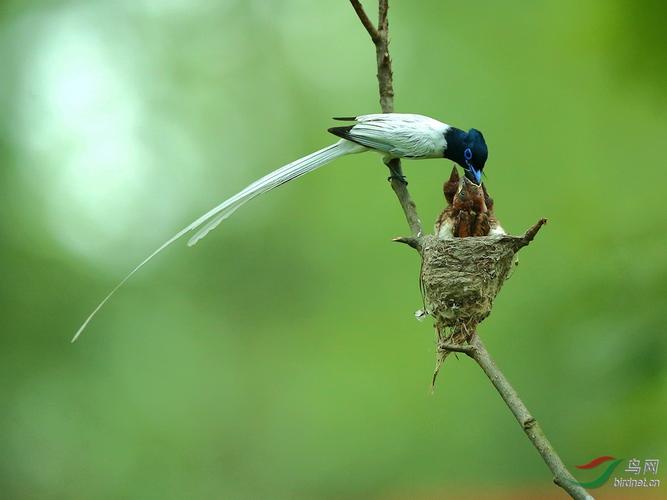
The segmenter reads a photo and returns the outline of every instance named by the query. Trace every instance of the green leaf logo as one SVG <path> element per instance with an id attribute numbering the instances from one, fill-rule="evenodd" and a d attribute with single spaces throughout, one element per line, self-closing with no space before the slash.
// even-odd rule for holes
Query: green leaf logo
<path id="1" fill-rule="evenodd" d="M 623 459 L 616 459 L 611 456 L 602 456 L 592 460 L 586 464 L 575 466 L 580 469 L 593 469 L 606 462 L 610 462 L 602 473 L 595 479 L 591 481 L 585 482 L 572 481 L 573 483 L 586 488 L 592 489 L 597 488 L 606 483 L 613 472 Z"/>

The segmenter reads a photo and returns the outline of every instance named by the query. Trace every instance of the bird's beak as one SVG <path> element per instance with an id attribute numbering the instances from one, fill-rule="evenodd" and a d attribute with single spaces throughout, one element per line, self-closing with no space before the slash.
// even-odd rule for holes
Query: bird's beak
<path id="1" fill-rule="evenodd" d="M 481 183 L 481 174 L 482 176 L 481 170 L 478 170 L 473 167 L 471 167 L 471 171 L 478 185 Z"/>

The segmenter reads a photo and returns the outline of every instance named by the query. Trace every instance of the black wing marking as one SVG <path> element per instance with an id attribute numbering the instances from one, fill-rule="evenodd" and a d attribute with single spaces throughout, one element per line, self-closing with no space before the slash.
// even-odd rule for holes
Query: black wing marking
<path id="1" fill-rule="evenodd" d="M 354 126 L 353 124 L 352 126 L 348 126 L 334 127 L 328 129 L 329 132 L 337 136 L 348 140 L 352 140 L 349 133 Z"/>
<path id="2" fill-rule="evenodd" d="M 333 117 L 333 120 L 342 121 L 356 121 L 356 118 L 358 117 Z"/>
<path id="3" fill-rule="evenodd" d="M 337 136 L 352 142 L 356 143 L 365 147 L 374 147 L 368 145 L 370 144 L 365 144 L 358 139 L 351 135 L 350 132 L 355 125 L 351 125 L 353 126 L 333 127 L 328 129 L 329 132 Z"/>
<path id="4" fill-rule="evenodd" d="M 337 136 L 360 145 L 380 152 L 389 153 L 393 153 L 395 149 L 393 145 L 373 138 L 374 137 L 367 137 L 363 135 L 358 135 L 349 133 L 359 124 L 356 124 L 351 126 L 337 127 L 333 127 L 328 129 L 329 132 Z M 409 157 L 411 156 L 401 152 L 400 156 L 405 157 Z"/>

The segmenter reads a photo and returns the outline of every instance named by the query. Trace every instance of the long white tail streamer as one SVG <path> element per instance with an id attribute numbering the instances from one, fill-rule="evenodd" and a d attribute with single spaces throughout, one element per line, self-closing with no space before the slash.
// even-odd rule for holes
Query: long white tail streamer
<path id="1" fill-rule="evenodd" d="M 314 170 L 344 155 L 365 151 L 367 148 L 345 140 L 341 140 L 336 143 L 306 156 L 277 169 L 254 182 L 238 193 L 215 207 L 203 215 L 169 239 L 142 261 L 123 278 L 103 299 L 86 319 L 72 338 L 71 342 L 75 342 L 94 317 L 112 296 L 138 271 L 165 248 L 186 234 L 194 230 L 199 229 L 188 242 L 189 247 L 194 245 L 224 220 L 230 216 L 242 205 L 255 197 Z"/>

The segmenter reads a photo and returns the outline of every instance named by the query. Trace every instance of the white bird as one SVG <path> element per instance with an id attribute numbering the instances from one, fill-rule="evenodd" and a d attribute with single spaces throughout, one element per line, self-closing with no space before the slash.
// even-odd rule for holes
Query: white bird
<path id="1" fill-rule="evenodd" d="M 344 155 L 369 151 L 375 151 L 383 155 L 387 164 L 391 159 L 402 158 L 420 159 L 435 158 L 449 158 L 464 168 L 466 177 L 479 184 L 488 153 L 482 133 L 473 128 L 467 132 L 425 116 L 414 114 L 387 113 L 363 115 L 352 118 L 335 118 L 339 120 L 356 121 L 354 125 L 330 128 L 329 132 L 342 138 L 338 142 L 281 167 L 261 178 L 207 212 L 161 245 L 133 269 L 103 299 L 86 319 L 72 338 L 72 343 L 79 337 L 92 319 L 121 286 L 154 257 L 172 243 L 186 234 L 195 231 L 188 242 L 189 247 L 194 245 L 244 204 L 255 197 L 316 169 Z"/>

